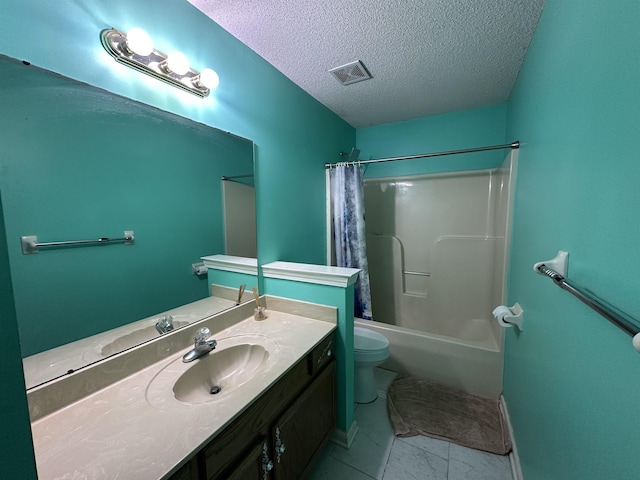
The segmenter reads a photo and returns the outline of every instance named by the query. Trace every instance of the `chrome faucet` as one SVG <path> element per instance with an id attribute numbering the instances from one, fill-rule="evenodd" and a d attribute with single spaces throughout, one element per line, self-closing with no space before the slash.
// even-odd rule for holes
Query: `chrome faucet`
<path id="1" fill-rule="evenodd" d="M 159 318 L 155 325 L 155 327 L 159 334 L 162 335 L 169 332 L 173 330 L 174 326 L 172 320 L 173 320 L 171 315 L 166 315 Z"/>
<path id="2" fill-rule="evenodd" d="M 183 362 L 186 363 L 191 362 L 207 354 L 216 348 L 217 343 L 216 340 L 208 340 L 211 335 L 210 330 L 206 327 L 202 327 L 196 333 L 194 339 L 194 348 L 188 352 L 183 357 Z"/>

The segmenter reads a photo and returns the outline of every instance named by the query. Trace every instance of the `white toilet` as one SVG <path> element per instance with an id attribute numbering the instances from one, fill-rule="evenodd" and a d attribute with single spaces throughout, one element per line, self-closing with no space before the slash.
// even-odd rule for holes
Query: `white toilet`
<path id="1" fill-rule="evenodd" d="M 369 403 L 375 401 L 377 397 L 377 389 L 374 376 L 374 369 L 389 357 L 389 340 L 383 335 L 370 329 L 359 327 L 354 327 L 354 355 L 355 369 L 354 373 L 355 387 L 355 403 Z"/>

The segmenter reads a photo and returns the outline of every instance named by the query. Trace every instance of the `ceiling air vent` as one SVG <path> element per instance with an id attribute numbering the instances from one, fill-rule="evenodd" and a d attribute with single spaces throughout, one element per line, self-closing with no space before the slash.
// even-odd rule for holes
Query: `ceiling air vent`
<path id="1" fill-rule="evenodd" d="M 366 68 L 361 61 L 356 61 L 345 65 L 338 67 L 329 70 L 338 80 L 342 85 L 348 85 L 362 81 L 367 80 L 372 78 Z"/>

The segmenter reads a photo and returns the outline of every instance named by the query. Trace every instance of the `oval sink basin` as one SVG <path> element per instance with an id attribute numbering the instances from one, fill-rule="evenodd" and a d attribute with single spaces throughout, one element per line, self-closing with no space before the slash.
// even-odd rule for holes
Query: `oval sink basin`
<path id="1" fill-rule="evenodd" d="M 163 368 L 153 379 L 147 388 L 146 395 L 148 402 L 159 407 L 166 406 L 172 398 L 182 403 L 193 405 L 220 401 L 229 398 L 229 395 L 258 376 L 276 362 L 279 348 L 275 342 L 267 337 L 256 335 L 240 335 L 219 339 L 217 348 L 208 354 L 190 363 L 182 363 L 182 355 Z"/>
<path id="2" fill-rule="evenodd" d="M 152 325 L 147 327 L 139 329 L 124 335 L 103 346 L 99 353 L 103 356 L 106 357 L 138 345 L 153 338 L 160 336 L 154 325 Z M 188 321 L 174 321 L 173 323 L 174 329 L 176 329 L 188 324 Z"/>
<path id="3" fill-rule="evenodd" d="M 155 325 L 160 316 L 156 316 L 114 329 L 94 336 L 94 340 L 86 349 L 82 355 L 84 362 L 93 362 L 109 356 L 118 353 L 160 336 Z M 194 322 L 202 319 L 202 316 L 197 314 L 172 314 L 174 330 L 175 330 Z"/>
<path id="4" fill-rule="evenodd" d="M 262 345 L 246 344 L 241 344 L 216 352 L 212 352 L 207 356 L 195 361 L 193 366 L 180 376 L 173 387 L 173 392 L 176 399 L 185 403 L 199 403 L 210 400 L 214 395 L 223 395 L 251 380 L 262 368 L 269 356 L 268 352 Z"/>

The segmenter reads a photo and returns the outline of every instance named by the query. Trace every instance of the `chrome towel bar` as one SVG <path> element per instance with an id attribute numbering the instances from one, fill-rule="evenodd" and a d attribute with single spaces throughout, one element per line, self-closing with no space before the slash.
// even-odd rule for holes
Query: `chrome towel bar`
<path id="1" fill-rule="evenodd" d="M 124 235 L 123 238 L 112 238 L 104 237 L 96 239 L 84 240 L 63 241 L 49 242 L 38 242 L 37 236 L 22 236 L 21 238 L 22 254 L 33 254 L 38 253 L 40 248 L 47 247 L 85 246 L 86 245 L 100 245 L 118 243 L 123 243 L 126 245 L 133 245 L 135 240 L 134 231 L 124 231 Z"/>
<path id="2" fill-rule="evenodd" d="M 603 300 L 588 290 L 580 287 L 567 279 L 561 274 L 541 263 L 536 265 L 537 272 L 550 278 L 561 288 L 567 291 L 622 330 L 634 338 L 633 345 L 636 350 L 640 351 L 640 322 L 636 321 L 634 318 Z"/>

